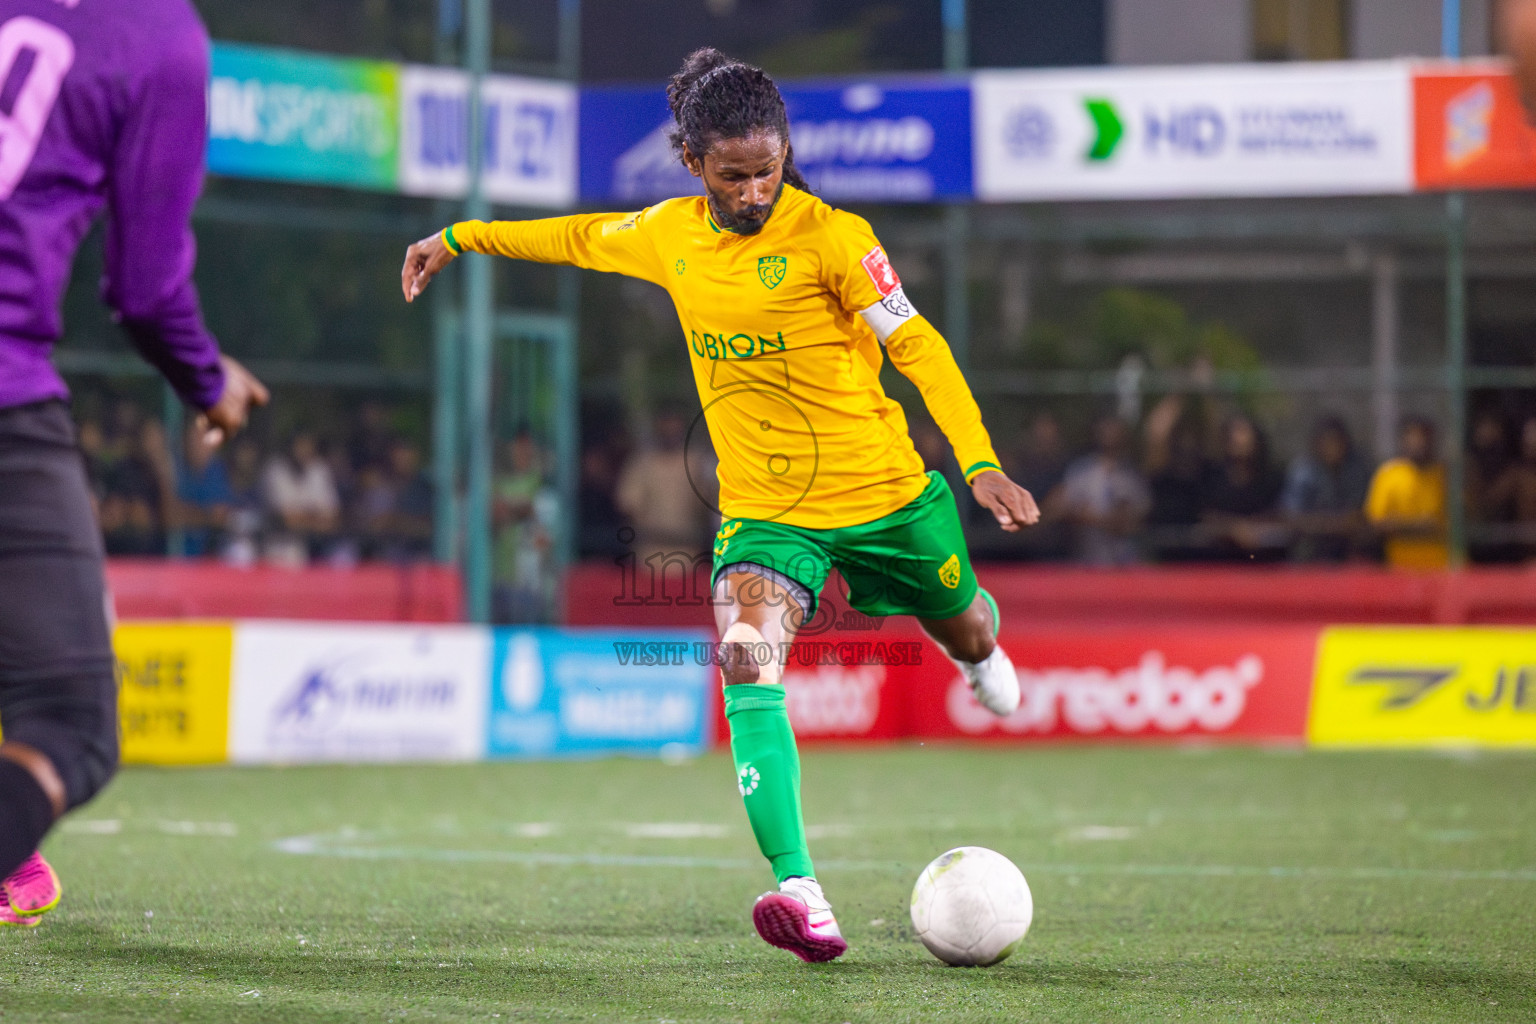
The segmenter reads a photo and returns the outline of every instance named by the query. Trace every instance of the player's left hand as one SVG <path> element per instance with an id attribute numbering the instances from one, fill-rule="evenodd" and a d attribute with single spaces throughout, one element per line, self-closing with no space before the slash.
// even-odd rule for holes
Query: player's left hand
<path id="1" fill-rule="evenodd" d="M 994 514 L 1002 529 L 1008 532 L 1017 532 L 1024 527 L 1036 524 L 1040 518 L 1039 508 L 1031 494 L 998 471 L 988 471 L 977 475 L 971 486 L 976 500 Z"/>
<path id="2" fill-rule="evenodd" d="M 251 409 L 269 404 L 270 393 L 263 383 L 241 364 L 230 356 L 221 354 L 220 359 L 224 371 L 225 385 L 218 401 L 199 416 L 198 422 L 205 444 L 211 449 L 217 447 L 244 427 Z"/>
<path id="3" fill-rule="evenodd" d="M 431 280 L 456 257 L 448 247 L 438 232 L 413 244 L 408 249 L 402 272 L 402 287 L 405 299 L 409 303 L 423 291 Z"/>

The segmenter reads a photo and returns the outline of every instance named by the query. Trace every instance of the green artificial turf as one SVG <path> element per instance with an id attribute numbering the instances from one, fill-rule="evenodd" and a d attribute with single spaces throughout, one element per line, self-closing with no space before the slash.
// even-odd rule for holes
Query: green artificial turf
<path id="1" fill-rule="evenodd" d="M 801 1021 L 805 1022 L 1207 1020 L 1532 1021 L 1536 1005 L 1536 756 L 1180 748 L 968 749 L 933 746 L 809 751 L 805 757 L 806 804 L 819 871 L 852 949 L 841 962 L 810 967 L 756 939 L 748 907 L 771 881 L 748 832 L 728 759 L 718 755 L 678 765 L 621 760 L 569 763 L 263 769 L 129 770 L 46 844 L 67 888 L 63 905 L 36 932 L 0 931 L 0 1021 Z M 1035 926 L 1013 959 L 990 970 L 945 968 L 913 940 L 906 910 L 911 883 L 928 859 L 962 843 L 994 847 L 1021 865 L 1035 893 Z"/>

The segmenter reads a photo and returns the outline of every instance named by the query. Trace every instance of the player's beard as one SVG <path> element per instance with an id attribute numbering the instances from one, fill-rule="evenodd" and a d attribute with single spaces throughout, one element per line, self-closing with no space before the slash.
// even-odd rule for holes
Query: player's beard
<path id="1" fill-rule="evenodd" d="M 709 192 L 708 199 L 711 212 L 720 228 L 739 235 L 748 236 L 757 234 L 765 227 L 782 193 L 784 185 L 782 179 L 772 202 L 744 208 L 740 213 L 732 215 L 727 212 L 715 193 Z"/>

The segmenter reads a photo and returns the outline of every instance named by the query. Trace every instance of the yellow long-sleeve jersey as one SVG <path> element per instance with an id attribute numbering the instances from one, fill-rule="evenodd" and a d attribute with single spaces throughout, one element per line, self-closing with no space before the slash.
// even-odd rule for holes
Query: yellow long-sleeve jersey
<path id="1" fill-rule="evenodd" d="M 636 213 L 592 214 L 529 221 L 456 223 L 444 233 L 450 248 L 621 273 L 659 284 L 669 292 L 680 316 L 708 429 L 719 459 L 720 509 L 727 518 L 750 518 L 821 529 L 858 525 L 879 518 L 914 500 L 926 485 L 922 461 L 913 447 L 902 409 L 880 387 L 881 344 L 899 370 L 916 384 L 930 412 L 953 446 L 967 481 L 998 463 L 975 401 L 944 339 L 913 307 L 867 222 L 787 185 L 765 227 L 756 235 L 737 235 L 716 226 L 703 197 L 670 199 Z"/>

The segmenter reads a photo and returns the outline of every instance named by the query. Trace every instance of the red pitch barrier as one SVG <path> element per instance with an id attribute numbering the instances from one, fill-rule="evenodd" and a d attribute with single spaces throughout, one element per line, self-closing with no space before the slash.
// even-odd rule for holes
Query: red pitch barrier
<path id="1" fill-rule="evenodd" d="M 464 617 L 461 577 L 453 566 L 417 564 L 399 566 L 371 564 L 349 568 L 312 567 L 299 570 L 268 567 L 238 568 L 214 562 L 149 559 L 110 559 L 107 566 L 107 581 L 119 619 L 296 619 L 329 621 L 458 622 Z"/>
<path id="2" fill-rule="evenodd" d="M 1006 624 L 1158 624 L 1486 624 L 1536 624 L 1536 568 L 1478 568 L 1455 573 L 1396 572 L 1377 567 L 1302 568 L 1264 567 L 1139 568 L 1119 570 L 980 564 L 976 573 L 998 602 Z M 712 626 L 706 563 L 686 574 L 681 564 L 668 565 L 664 577 L 645 566 L 588 563 L 572 567 L 566 581 L 564 620 L 570 625 Z"/>

